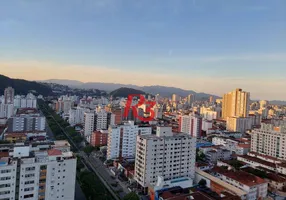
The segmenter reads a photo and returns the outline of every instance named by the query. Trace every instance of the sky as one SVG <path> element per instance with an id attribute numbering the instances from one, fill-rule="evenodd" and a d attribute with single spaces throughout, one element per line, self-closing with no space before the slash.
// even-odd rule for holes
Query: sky
<path id="1" fill-rule="evenodd" d="M 233 90 L 238 87 L 251 93 L 251 99 L 286 100 L 285 86 L 286 82 L 286 0 L 281 0 L 0 0 L 0 73 L 15 78 L 21 78 L 31 80 L 62 79 L 78 80 L 84 82 L 107 82 L 142 85 L 158 85 L 171 86 L 219 95 Z"/>

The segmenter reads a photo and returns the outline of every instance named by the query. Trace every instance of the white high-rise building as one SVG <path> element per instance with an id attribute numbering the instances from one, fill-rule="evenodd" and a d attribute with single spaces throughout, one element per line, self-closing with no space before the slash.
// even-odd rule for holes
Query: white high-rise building
<path id="1" fill-rule="evenodd" d="M 0 104 L 0 118 L 5 118 L 9 119 L 12 115 L 13 117 L 14 112 L 14 108 L 13 104 Z"/>
<path id="2" fill-rule="evenodd" d="M 159 176 L 166 180 L 170 180 L 184 177 L 194 179 L 195 173 L 196 147 L 196 138 L 184 133 L 176 134 L 172 133 L 171 127 L 158 127 L 156 135 L 141 135 L 137 136 L 136 160 L 135 163 L 135 180 L 144 188 L 155 185 Z"/>
<path id="3" fill-rule="evenodd" d="M 7 87 L 4 91 L 4 104 L 13 104 L 14 98 L 14 94 L 15 92 L 13 88 L 11 87 Z"/>
<path id="4" fill-rule="evenodd" d="M 15 96 L 14 101 L 14 107 L 17 108 L 37 108 L 37 99 L 33 94 L 29 93 L 26 97 L 24 96 L 18 96 L 20 95 Z"/>
<path id="5" fill-rule="evenodd" d="M 66 114 L 68 114 L 70 109 L 71 109 L 73 102 L 70 100 L 64 100 L 63 103 L 63 112 Z"/>
<path id="6" fill-rule="evenodd" d="M 108 123 L 108 114 L 105 110 L 101 110 L 95 113 L 95 130 L 103 130 L 107 129 Z"/>
<path id="7" fill-rule="evenodd" d="M 180 116 L 179 123 L 179 128 L 180 132 L 187 133 L 194 137 L 201 137 L 202 123 L 202 119 L 199 115 L 191 113 L 190 115 L 186 115 Z"/>
<path id="8" fill-rule="evenodd" d="M 88 109 L 80 107 L 76 107 L 78 108 L 74 108 L 70 109 L 69 114 L 69 122 L 71 126 L 73 126 L 77 124 L 83 124 L 84 122 L 84 113 L 88 111 Z"/>
<path id="9" fill-rule="evenodd" d="M 7 132 L 33 132 L 37 131 L 41 132 L 46 130 L 45 129 L 46 118 L 38 113 L 33 113 L 35 114 L 18 114 L 12 117 L 8 120 L 8 128 Z"/>
<path id="10" fill-rule="evenodd" d="M 189 115 L 184 115 L 180 116 L 179 120 L 180 132 L 184 133 L 188 133 L 189 135 L 190 129 L 190 119 Z"/>
<path id="11" fill-rule="evenodd" d="M 89 111 L 91 112 L 85 112 L 84 117 L 84 136 L 86 137 L 87 141 L 90 141 L 90 137 L 94 130 L 94 121 L 95 115 L 94 111 Z"/>
<path id="12" fill-rule="evenodd" d="M 76 158 L 70 150 L 70 147 L 67 141 L 57 141 L 53 144 L 49 145 L 48 144 L 45 149 L 42 148 L 46 146 L 39 143 L 31 145 L 15 144 L 14 147 L 10 145 L 6 147 L 2 146 L 2 150 L 6 148 L 6 153 L 2 152 L 0 162 L 1 162 L 0 169 L 1 170 L 0 177 L 0 183 L 1 187 L 0 192 L 0 200 L 12 200 L 16 199 L 23 200 L 54 200 L 58 199 L 65 200 L 73 200 L 75 193 L 76 167 Z"/>
<path id="13" fill-rule="evenodd" d="M 135 156 L 136 142 L 136 136 L 139 135 L 149 135 L 153 132 L 152 131 L 151 127 L 147 127 L 145 126 L 143 127 L 136 125 L 135 126 L 133 121 L 129 121 L 128 123 L 124 123 L 124 125 L 114 126 L 110 126 L 109 129 L 108 140 L 107 159 L 113 159 L 121 157 L 126 158 L 134 158 Z"/>
<path id="14" fill-rule="evenodd" d="M 203 119 L 202 122 L 202 129 L 203 131 L 207 131 L 212 128 L 212 121 L 208 121 L 210 120 Z"/>
<path id="15" fill-rule="evenodd" d="M 254 129 L 251 134 L 251 151 L 254 152 L 274 157 L 286 160 L 286 128 L 285 121 L 281 123 L 276 125 L 263 123 L 261 125 L 261 129 Z"/>

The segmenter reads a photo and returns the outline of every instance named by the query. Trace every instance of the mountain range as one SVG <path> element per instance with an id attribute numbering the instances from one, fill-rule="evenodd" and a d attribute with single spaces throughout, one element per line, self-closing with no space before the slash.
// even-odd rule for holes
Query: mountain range
<path id="1" fill-rule="evenodd" d="M 185 97 L 191 94 L 195 95 L 196 99 L 200 100 L 203 99 L 208 99 L 212 95 L 215 99 L 220 97 L 210 94 L 202 93 L 198 93 L 192 90 L 185 90 L 180 88 L 163 86 L 156 85 L 154 86 L 140 86 L 129 84 L 108 83 L 96 82 L 89 82 L 85 83 L 78 81 L 74 80 L 54 79 L 48 79 L 50 80 L 45 80 L 41 82 L 54 83 L 65 85 L 67 85 L 74 88 L 91 89 L 95 89 L 103 90 L 109 92 L 111 92 L 120 88 L 130 88 L 143 91 L 143 92 L 155 95 L 158 94 L 161 96 L 166 97 L 170 97 L 173 95 L 171 94 L 176 94 L 182 97 Z"/>
<path id="2" fill-rule="evenodd" d="M 36 95 L 41 94 L 41 95 L 48 96 L 53 94 L 52 90 L 50 87 L 40 83 L 33 81 L 29 81 L 21 79 L 13 79 L 6 76 L 0 74 L 0 94 L 1 96 L 4 92 L 5 88 L 9 87 L 10 86 L 14 88 L 15 90 L 15 94 L 24 95 L 25 95 L 30 92 Z"/>

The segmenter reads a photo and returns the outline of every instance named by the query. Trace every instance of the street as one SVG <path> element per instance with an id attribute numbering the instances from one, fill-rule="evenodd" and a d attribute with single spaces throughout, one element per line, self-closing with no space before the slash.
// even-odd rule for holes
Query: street
<path id="1" fill-rule="evenodd" d="M 105 180 L 109 182 L 110 181 L 111 183 L 115 181 L 120 185 L 123 191 L 122 194 L 124 195 L 123 197 L 130 192 L 128 189 L 127 185 L 122 182 L 116 178 L 115 180 L 110 177 L 113 176 L 113 175 L 107 167 L 103 164 L 101 160 L 96 157 L 95 155 L 91 155 L 89 158 L 89 159 L 91 162 L 96 168 L 104 178 Z"/>
<path id="2" fill-rule="evenodd" d="M 98 177 L 104 180 L 103 183 L 105 183 L 111 190 L 116 191 L 121 191 L 123 192 L 118 192 L 120 199 L 123 199 L 129 192 L 129 191 L 126 186 L 117 179 L 110 178 L 113 176 L 106 166 L 104 166 L 102 162 L 98 159 L 93 157 L 93 156 L 88 157 L 84 152 L 80 152 L 82 158 L 84 158 L 90 164 L 91 164 L 92 169 L 95 171 Z M 113 183 L 118 183 L 117 187 L 113 187 L 112 184 L 115 184 Z"/>
<path id="3" fill-rule="evenodd" d="M 97 161 L 92 159 L 88 157 L 86 153 L 80 150 L 65 130 L 56 120 L 51 114 L 51 113 L 48 112 L 52 118 L 65 135 L 69 140 L 72 146 L 78 151 L 78 155 L 86 162 L 84 163 L 88 165 L 99 178 L 101 181 L 112 195 L 113 196 L 115 200 L 119 200 L 118 196 L 117 196 L 112 187 L 111 184 L 115 182 L 116 181 L 112 179 L 110 175 L 108 177 L 107 174 L 108 174 L 107 171 L 103 170 L 103 165 L 99 165 L 102 164 L 101 161 L 97 162 Z M 124 196 L 129 193 L 129 191 L 127 192 L 125 191 L 127 190 L 120 187 L 118 187 L 117 191 L 121 189 L 122 191 L 124 191 L 119 193 L 120 199 L 123 199 Z M 47 124 L 48 129 L 50 130 L 49 126 Z M 52 133 L 52 131 L 49 132 Z M 97 168 L 98 166 L 98 170 Z"/>

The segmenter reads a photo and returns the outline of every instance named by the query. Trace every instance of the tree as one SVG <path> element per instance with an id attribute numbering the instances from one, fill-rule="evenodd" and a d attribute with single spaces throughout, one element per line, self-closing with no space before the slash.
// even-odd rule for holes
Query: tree
<path id="1" fill-rule="evenodd" d="M 207 183 L 205 179 L 201 179 L 198 184 L 200 187 L 206 187 Z"/>
<path id="2" fill-rule="evenodd" d="M 196 152 L 196 161 L 204 161 L 206 156 L 205 155 L 202 151 L 198 150 Z"/>
<path id="3" fill-rule="evenodd" d="M 89 156 L 95 149 L 93 146 L 89 145 L 87 146 L 82 150 Z"/>
<path id="4" fill-rule="evenodd" d="M 128 194 L 122 199 L 125 200 L 140 200 L 139 196 L 134 192 L 132 192 Z"/>

